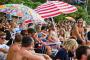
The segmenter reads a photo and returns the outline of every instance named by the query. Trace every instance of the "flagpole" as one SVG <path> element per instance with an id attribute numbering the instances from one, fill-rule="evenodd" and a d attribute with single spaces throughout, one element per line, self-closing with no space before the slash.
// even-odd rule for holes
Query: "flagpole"
<path id="1" fill-rule="evenodd" d="M 52 23 L 55 30 L 56 33 L 57 31 L 57 30 L 55 22 L 53 18 L 54 17 L 51 17 Z"/>
<path id="2" fill-rule="evenodd" d="M 56 25 L 53 18 L 54 17 L 50 17 L 52 21 L 53 26 L 55 30 L 55 32 L 57 32 Z M 51 0 L 47 0 L 46 2 L 50 1 Z"/>

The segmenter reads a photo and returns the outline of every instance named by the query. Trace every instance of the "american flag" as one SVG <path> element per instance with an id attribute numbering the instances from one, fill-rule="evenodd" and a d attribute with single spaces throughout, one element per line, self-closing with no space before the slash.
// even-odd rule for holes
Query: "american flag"
<path id="1" fill-rule="evenodd" d="M 41 15 L 41 17 L 45 18 L 49 18 L 57 16 L 61 14 L 67 14 L 72 13 L 78 10 L 77 9 L 75 6 L 69 4 L 62 1 L 49 1 L 39 6 L 34 10 Z"/>

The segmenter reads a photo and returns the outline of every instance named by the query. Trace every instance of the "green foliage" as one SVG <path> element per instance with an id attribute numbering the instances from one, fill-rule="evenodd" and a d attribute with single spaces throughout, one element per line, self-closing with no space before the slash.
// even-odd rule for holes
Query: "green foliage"
<path id="1" fill-rule="evenodd" d="M 7 3 L 10 4 L 22 4 L 22 3 L 27 6 L 31 8 L 35 8 L 42 3 L 38 2 L 33 2 L 30 0 L 11 0 Z"/>
<path id="2" fill-rule="evenodd" d="M 89 14 L 86 20 L 84 21 L 88 22 L 86 23 L 90 25 L 90 16 Z"/>
<path id="3" fill-rule="evenodd" d="M 71 16 L 75 18 L 76 19 L 81 18 L 85 19 L 83 18 L 86 18 L 87 14 L 84 7 L 78 6 L 77 7 L 78 10 L 75 12 L 71 14 L 68 14 L 68 16 Z"/>
<path id="4" fill-rule="evenodd" d="M 69 14 L 65 15 L 67 14 L 60 15 L 56 17 L 55 16 L 55 21 L 58 22 L 62 20 L 65 20 L 65 17 L 69 16 L 75 18 L 76 20 L 80 18 L 83 18 L 88 24 L 90 21 L 89 19 L 90 17 L 88 17 L 87 13 L 84 7 L 78 6 L 77 7 L 78 10 L 76 12 Z"/>
<path id="5" fill-rule="evenodd" d="M 5 0 L 0 0 L 0 2 L 5 2 Z"/>
<path id="6" fill-rule="evenodd" d="M 47 1 L 45 0 L 34 0 L 35 3 L 36 2 L 45 3 Z M 33 0 L 32 0 L 32 1 L 33 1 Z"/>
<path id="7" fill-rule="evenodd" d="M 55 21 L 55 22 L 59 22 L 63 20 L 65 20 L 65 18 L 64 14 L 61 14 L 61 15 L 54 17 Z"/>
<path id="8" fill-rule="evenodd" d="M 11 0 L 7 3 L 11 4 L 9 3 L 14 4 L 18 4 L 22 3 L 22 0 Z"/>
<path id="9" fill-rule="evenodd" d="M 55 21 L 55 22 L 59 22 L 60 21 L 65 20 L 65 17 L 70 16 L 76 19 L 81 18 L 83 18 L 89 25 L 90 23 L 90 16 L 88 16 L 88 15 L 84 7 L 85 6 L 77 6 L 78 11 L 75 12 L 70 14 L 62 14 L 58 16 L 54 17 Z M 34 9 L 35 8 L 40 5 L 40 4 L 45 2 L 47 0 L 9 0 L 8 3 L 11 4 L 9 3 L 13 4 L 17 3 L 15 4 L 21 4 L 22 3 L 27 6 L 29 6 L 29 7 Z M 0 2 L 6 2 L 6 0 L 0 0 Z M 32 2 L 33 1 L 35 2 Z"/>
<path id="10" fill-rule="evenodd" d="M 32 2 L 25 2 L 24 5 L 29 6 L 29 7 L 34 9 L 35 8 L 41 4 L 40 2 L 34 2 L 36 3 Z"/>
<path id="11" fill-rule="evenodd" d="M 9 0 L 8 3 L 11 4 L 9 3 L 14 4 L 18 4 L 28 2 L 32 3 L 31 2 L 33 1 L 29 0 Z"/>

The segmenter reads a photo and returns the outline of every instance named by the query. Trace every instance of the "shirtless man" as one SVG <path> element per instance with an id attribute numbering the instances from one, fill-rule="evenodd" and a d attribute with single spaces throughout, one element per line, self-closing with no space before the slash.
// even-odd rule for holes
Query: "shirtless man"
<path id="1" fill-rule="evenodd" d="M 9 49 L 9 51 L 7 55 L 7 60 L 12 60 L 16 52 L 18 52 L 20 50 L 21 44 L 20 43 L 22 39 L 22 36 L 21 35 L 17 33 L 15 36 L 14 44 L 11 45 Z"/>
<path id="2" fill-rule="evenodd" d="M 32 38 L 28 37 L 24 37 L 22 40 L 22 44 L 19 51 L 17 52 L 15 52 L 15 53 L 12 60 L 52 60 L 48 55 L 35 53 L 34 50 L 33 46 L 34 48 L 34 42 Z"/>

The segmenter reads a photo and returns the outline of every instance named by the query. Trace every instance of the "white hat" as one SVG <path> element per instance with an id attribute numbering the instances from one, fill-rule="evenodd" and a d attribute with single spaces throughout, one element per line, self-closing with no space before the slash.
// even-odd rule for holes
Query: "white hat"
<path id="1" fill-rule="evenodd" d="M 66 19 L 70 21 L 74 21 L 75 23 L 75 19 L 71 17 L 65 17 Z"/>

